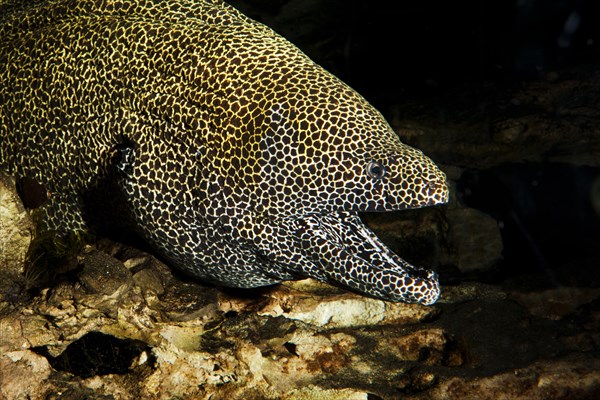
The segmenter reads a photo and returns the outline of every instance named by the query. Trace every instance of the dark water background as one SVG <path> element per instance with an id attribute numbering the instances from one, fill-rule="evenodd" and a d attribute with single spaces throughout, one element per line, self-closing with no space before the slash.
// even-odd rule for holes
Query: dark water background
<path id="1" fill-rule="evenodd" d="M 491 81 L 511 83 L 516 80 L 535 79 L 543 72 L 557 68 L 598 61 L 600 56 L 600 2 L 593 0 L 473 0 L 454 2 L 439 0 L 412 1 L 310 0 L 229 0 L 228 2 L 255 19 L 268 25 L 300 47 L 312 58 L 348 83 L 381 109 L 385 109 L 386 101 L 435 95 L 450 88 L 467 84 L 486 85 Z"/>

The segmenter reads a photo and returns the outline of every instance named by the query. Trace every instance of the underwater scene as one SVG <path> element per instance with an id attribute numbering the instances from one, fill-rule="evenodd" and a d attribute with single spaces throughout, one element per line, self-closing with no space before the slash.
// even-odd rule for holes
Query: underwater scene
<path id="1" fill-rule="evenodd" d="M 338 399 L 387 400 L 474 399 L 571 400 L 600 398 L 600 4 L 593 0 L 492 0 L 396 2 L 348 0 L 0 0 L 0 399 Z"/>

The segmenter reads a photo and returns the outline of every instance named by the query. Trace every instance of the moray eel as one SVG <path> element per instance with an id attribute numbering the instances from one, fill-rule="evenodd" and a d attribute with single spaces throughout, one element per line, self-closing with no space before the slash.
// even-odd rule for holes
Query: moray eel
<path id="1" fill-rule="evenodd" d="M 173 266 L 203 280 L 230 287 L 252 288 L 309 276 L 384 300 L 433 304 L 440 292 L 436 273 L 413 266 L 388 249 L 359 219 L 358 212 L 398 210 L 443 204 L 449 199 L 445 175 L 423 153 L 402 143 L 379 112 L 353 90 L 319 66 L 282 37 L 219 0 L 0 0 L 0 167 L 18 179 L 32 179 L 44 185 L 50 197 L 36 212 L 41 230 L 58 232 L 101 231 L 107 227 L 133 230 Z"/>

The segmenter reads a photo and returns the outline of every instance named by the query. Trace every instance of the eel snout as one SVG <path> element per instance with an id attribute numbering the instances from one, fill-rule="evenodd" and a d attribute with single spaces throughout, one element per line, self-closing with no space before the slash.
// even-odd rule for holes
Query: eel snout
<path id="1" fill-rule="evenodd" d="M 426 183 L 426 187 L 427 197 L 429 200 L 427 206 L 432 206 L 436 205 L 445 204 L 449 201 L 449 189 L 445 175 L 441 178 L 437 178 Z"/>

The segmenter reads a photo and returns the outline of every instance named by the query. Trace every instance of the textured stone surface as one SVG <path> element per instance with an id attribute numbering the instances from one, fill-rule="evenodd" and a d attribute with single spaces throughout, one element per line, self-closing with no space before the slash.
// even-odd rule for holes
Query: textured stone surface
<path id="1" fill-rule="evenodd" d="M 28 214 L 21 202 L 16 192 L 14 180 L 5 175 L 0 172 L 0 264 L 2 267 L 0 272 L 6 272 L 23 273 L 24 263 L 25 258 L 31 239 L 33 232 L 33 226 Z"/>
<path id="2" fill-rule="evenodd" d="M 491 85 L 478 94 L 476 103 L 466 99 L 472 97 L 472 93 L 460 91 L 449 92 L 437 98 L 430 105 L 414 104 L 418 109 L 402 106 L 397 107 L 392 123 L 404 140 L 431 155 L 433 159 L 442 160 L 447 164 L 455 166 L 482 169 L 507 163 L 524 162 L 566 162 L 581 165 L 600 166 L 600 137 L 597 130 L 600 82 L 600 69 L 581 68 L 551 73 L 540 79 L 518 85 L 517 88 Z"/>
<path id="3" fill-rule="evenodd" d="M 260 314 L 275 317 L 281 316 L 289 319 L 301 321 L 309 324 L 330 329 L 335 328 L 354 327 L 363 325 L 372 326 L 399 323 L 416 323 L 435 315 L 437 309 L 399 303 L 392 303 L 366 297 L 361 297 L 345 292 L 340 293 L 312 280 L 306 280 L 293 283 L 287 283 L 282 286 L 290 289 L 277 290 L 275 297 L 271 297 L 269 302 L 259 311 Z M 324 296 L 324 290 L 329 289 L 329 295 Z"/>
<path id="4" fill-rule="evenodd" d="M 482 400 L 545 400 L 592 399 L 597 397 L 600 392 L 600 360 L 588 357 L 570 357 L 566 358 L 535 363 L 530 366 L 488 377 L 484 377 L 474 380 L 466 380 L 462 378 L 454 378 L 442 383 L 439 387 L 422 396 L 411 396 L 407 399 L 430 399 L 435 398 L 453 400 L 461 400 L 466 398 Z"/>
<path id="5" fill-rule="evenodd" d="M 457 267 L 464 274 L 488 270 L 496 266 L 502 257 L 503 242 L 496 220 L 482 212 L 474 209 L 461 207 L 448 210 L 446 214 L 449 227 L 449 247 L 453 250 L 445 261 Z"/>
<path id="6" fill-rule="evenodd" d="M 2 352 L 0 355 L 0 398 L 7 399 L 16 399 L 41 398 L 44 393 L 49 389 L 46 381 L 52 373 L 52 369 L 48 363 L 47 359 L 29 350 Z"/>
<path id="7" fill-rule="evenodd" d="M 80 272 L 22 302 L 9 304 L 0 315 L 0 386 L 8 398 L 55 398 L 60 392 L 76 396 L 163 399 L 177 397 L 207 399 L 321 399 L 540 398 L 590 398 L 600 389 L 600 373 L 597 358 L 600 348 L 598 304 L 588 302 L 595 296 L 582 294 L 579 307 L 570 308 L 557 317 L 553 310 L 546 314 L 543 307 L 533 306 L 534 315 L 508 297 L 516 297 L 495 286 L 470 284 L 447 288 L 439 304 L 433 307 L 387 303 L 346 292 L 324 284 L 308 280 L 252 291 L 225 291 L 178 279 L 152 257 L 123 247 L 116 253 L 132 256 L 120 260 L 97 248 L 110 249 L 104 241 L 94 248 L 83 249 Z M 97 337 L 115 338 L 108 352 L 100 346 L 100 339 L 89 340 L 90 335 Z M 127 265 L 140 274 L 154 276 L 151 282 L 133 279 Z M 106 267 L 117 273 L 102 274 Z M 31 379 L 32 374 L 46 380 Z M 114 358 L 129 353 L 129 358 Z"/>

